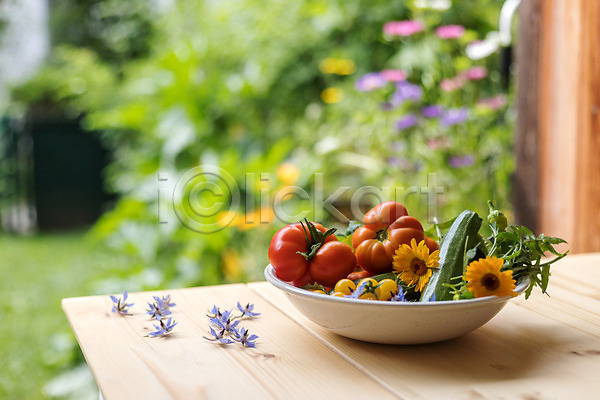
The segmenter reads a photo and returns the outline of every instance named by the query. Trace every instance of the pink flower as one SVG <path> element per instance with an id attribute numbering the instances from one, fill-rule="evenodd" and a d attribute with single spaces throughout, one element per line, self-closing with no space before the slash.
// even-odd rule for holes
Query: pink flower
<path id="1" fill-rule="evenodd" d="M 383 70 L 379 73 L 384 79 L 390 82 L 398 82 L 403 81 L 405 80 L 407 76 L 405 72 L 401 70 L 397 70 L 387 69 L 388 70 Z"/>
<path id="2" fill-rule="evenodd" d="M 503 107 L 507 104 L 507 99 L 505 95 L 501 94 L 494 97 L 481 99 L 477 102 L 477 105 L 491 110 L 495 110 L 499 109 Z"/>
<path id="3" fill-rule="evenodd" d="M 449 92 L 456 90 L 457 90 L 463 87 L 465 81 L 463 77 L 461 76 L 455 76 L 457 77 L 442 80 L 442 81 L 440 85 L 442 91 Z"/>
<path id="4" fill-rule="evenodd" d="M 435 33 L 439 38 L 444 39 L 449 39 L 460 38 L 465 32 L 465 27 L 458 25 L 444 25 L 446 26 L 441 26 L 436 29 Z"/>
<path id="5" fill-rule="evenodd" d="M 391 21 L 386 23 L 383 28 L 383 33 L 387 35 L 394 36 L 410 36 L 416 33 L 420 32 L 424 30 L 424 25 L 421 21 L 411 20 L 407 20 L 403 21 Z"/>
<path id="6" fill-rule="evenodd" d="M 466 79 L 473 80 L 479 80 L 485 78 L 487 75 L 487 70 L 485 67 L 481 66 L 474 66 L 463 72 L 462 74 Z"/>

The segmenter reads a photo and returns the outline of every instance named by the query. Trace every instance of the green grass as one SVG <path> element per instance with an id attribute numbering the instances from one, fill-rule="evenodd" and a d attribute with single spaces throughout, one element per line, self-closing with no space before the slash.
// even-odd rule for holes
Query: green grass
<path id="1" fill-rule="evenodd" d="M 81 355 L 61 306 L 61 298 L 89 295 L 94 293 L 94 282 L 105 277 L 111 261 L 110 256 L 86 240 L 84 234 L 58 234 L 27 237 L 0 235 L 0 315 L 3 331 L 0 343 L 0 352 L 3 356 L 2 372 L 0 376 L 0 399 L 45 399 L 44 384 L 73 365 Z"/>

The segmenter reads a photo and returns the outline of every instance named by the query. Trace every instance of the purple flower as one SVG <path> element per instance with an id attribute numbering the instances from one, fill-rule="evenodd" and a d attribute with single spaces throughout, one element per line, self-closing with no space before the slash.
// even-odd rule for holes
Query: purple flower
<path id="1" fill-rule="evenodd" d="M 177 324 L 172 318 L 169 318 L 166 323 L 161 320 L 163 319 L 158 319 L 159 325 L 154 325 L 154 326 L 156 330 L 152 332 L 151 332 L 146 336 L 155 337 L 161 337 L 171 332 L 172 330 Z"/>
<path id="2" fill-rule="evenodd" d="M 228 332 L 236 334 L 237 332 L 236 328 L 240 321 L 233 321 L 233 318 L 231 318 L 231 311 L 225 311 L 220 314 L 222 315 L 212 318 L 210 318 L 210 322 L 219 328 Z"/>
<path id="3" fill-rule="evenodd" d="M 128 294 L 126 290 L 125 289 L 122 299 L 117 297 L 113 295 L 110 295 L 111 300 L 113 303 L 112 312 L 114 312 L 120 315 L 131 315 L 126 308 L 130 307 L 134 305 L 134 303 L 127 303 Z"/>
<path id="4" fill-rule="evenodd" d="M 460 38 L 465 32 L 465 27 L 458 25 L 447 25 L 436 28 L 435 33 L 439 38 L 444 39 L 449 39 Z"/>
<path id="5" fill-rule="evenodd" d="M 400 106 L 404 101 L 409 100 L 418 101 L 422 96 L 422 89 L 419 85 L 415 85 L 405 81 L 403 81 L 396 84 L 397 89 L 392 96 L 390 101 L 393 105 Z"/>
<path id="6" fill-rule="evenodd" d="M 481 66 L 474 66 L 463 72 L 462 75 L 465 78 L 471 80 L 479 80 L 485 78 L 487 75 L 487 70 L 485 67 Z"/>
<path id="7" fill-rule="evenodd" d="M 205 339 L 212 341 L 216 341 L 220 343 L 221 344 L 230 344 L 235 342 L 231 339 L 225 336 L 226 335 L 226 331 L 224 329 L 217 332 L 211 327 L 209 327 L 209 332 L 212 336 L 212 338 L 207 338 L 209 337 L 204 336 Z"/>
<path id="8" fill-rule="evenodd" d="M 457 124 L 464 123 L 467 119 L 470 111 L 466 108 L 456 108 L 454 109 L 449 109 L 444 112 L 439 123 L 444 126 L 449 126 Z"/>
<path id="9" fill-rule="evenodd" d="M 165 303 L 160 297 L 154 296 L 156 302 L 152 303 L 148 302 L 149 309 L 146 310 L 146 314 L 150 315 L 151 318 L 155 318 L 159 319 L 161 317 L 167 316 L 171 314 L 171 311 L 169 310 L 168 303 Z"/>
<path id="10" fill-rule="evenodd" d="M 245 328 L 241 328 L 236 338 L 236 342 L 237 341 L 243 345 L 244 347 L 248 347 L 255 348 L 255 342 L 258 337 L 257 335 L 253 334 L 250 335 L 248 330 Z"/>
<path id="11" fill-rule="evenodd" d="M 407 114 L 407 115 L 397 121 L 395 126 L 398 131 L 401 131 L 417 125 L 418 121 L 417 116 L 413 114 Z"/>
<path id="12" fill-rule="evenodd" d="M 406 79 L 407 75 L 404 71 L 395 69 L 388 69 L 380 71 L 380 74 L 384 79 L 390 82 L 398 82 L 403 81 Z"/>
<path id="13" fill-rule="evenodd" d="M 424 30 L 424 25 L 421 21 L 411 20 L 407 20 L 403 21 L 391 21 L 386 23 L 383 27 L 383 32 L 385 35 L 396 36 L 403 36 L 401 37 L 410 36 Z"/>
<path id="14" fill-rule="evenodd" d="M 247 303 L 246 307 L 241 306 L 241 305 L 238 300 L 237 305 L 238 310 L 242 312 L 240 318 L 246 316 L 252 317 L 260 315 L 260 313 L 253 312 L 254 306 L 253 304 Z"/>
<path id="15" fill-rule="evenodd" d="M 355 85 L 358 91 L 368 92 L 377 89 L 386 85 L 388 81 L 379 73 L 374 72 L 372 73 L 368 73 L 364 75 L 358 79 Z"/>
<path id="16" fill-rule="evenodd" d="M 426 106 L 421 109 L 421 114 L 426 118 L 436 118 L 442 115 L 444 109 L 440 106 L 434 105 L 432 106 Z"/>
<path id="17" fill-rule="evenodd" d="M 390 298 L 389 301 L 394 302 L 407 302 L 407 300 L 405 298 L 404 290 L 402 286 L 399 283 L 398 286 L 398 293 Z"/>
<path id="18" fill-rule="evenodd" d="M 409 161 L 407 159 L 398 157 L 388 157 L 386 160 L 387 164 L 391 166 L 403 169 L 409 169 L 411 165 Z"/>
<path id="19" fill-rule="evenodd" d="M 467 156 L 457 157 L 454 156 L 450 158 L 449 163 L 452 168 L 462 168 L 470 166 L 474 164 L 474 157 L 471 155 L 465 155 Z"/>

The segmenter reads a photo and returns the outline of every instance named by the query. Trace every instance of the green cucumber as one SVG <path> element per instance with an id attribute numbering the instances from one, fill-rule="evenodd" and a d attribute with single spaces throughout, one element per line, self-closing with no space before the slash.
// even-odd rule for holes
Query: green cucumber
<path id="1" fill-rule="evenodd" d="M 430 300 L 435 293 L 435 301 L 452 300 L 451 288 L 443 284 L 457 283 L 451 278 L 463 275 L 463 259 L 465 251 L 465 241 L 467 250 L 475 247 L 479 239 L 478 233 L 482 223 L 482 220 L 477 213 L 469 210 L 465 210 L 458 216 L 449 229 L 446 235 L 443 239 L 440 249 L 440 258 L 439 267 L 435 269 L 426 287 L 421 296 L 420 301 L 425 302 Z"/>

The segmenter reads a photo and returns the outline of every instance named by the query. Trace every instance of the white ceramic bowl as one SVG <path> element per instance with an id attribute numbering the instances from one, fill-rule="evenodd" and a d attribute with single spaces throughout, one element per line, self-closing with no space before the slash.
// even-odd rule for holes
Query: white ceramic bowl
<path id="1" fill-rule="evenodd" d="M 316 293 L 293 286 L 277 278 L 271 265 L 265 269 L 266 280 L 283 291 L 298 310 L 313 322 L 342 336 L 369 342 L 388 344 L 417 344 L 437 342 L 461 336 L 478 328 L 495 316 L 505 305 L 511 297 L 500 297 L 492 296 L 467 300 L 429 302 L 425 303 L 415 302 L 388 302 L 334 297 Z M 524 292 L 530 283 L 527 277 L 517 285 L 516 291 L 519 295 Z"/>

